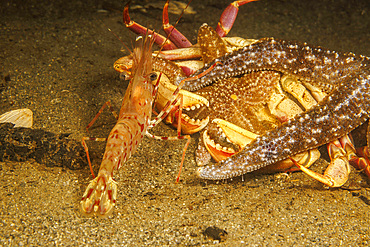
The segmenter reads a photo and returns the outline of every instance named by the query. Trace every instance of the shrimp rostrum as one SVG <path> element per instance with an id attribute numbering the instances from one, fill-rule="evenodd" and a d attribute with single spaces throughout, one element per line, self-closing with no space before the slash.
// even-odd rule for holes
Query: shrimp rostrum
<path id="1" fill-rule="evenodd" d="M 152 106 L 156 87 L 152 83 L 157 80 L 157 74 L 152 71 L 152 53 L 151 48 L 153 44 L 153 39 L 149 36 L 143 37 L 138 37 L 133 52 L 133 64 L 131 78 L 129 85 L 126 91 L 116 124 L 111 131 L 107 139 L 105 151 L 98 174 L 89 184 L 80 203 L 81 209 L 84 214 L 108 215 L 112 210 L 116 202 L 117 188 L 117 184 L 113 179 L 113 172 L 119 168 L 136 150 L 146 132 L 151 120 Z M 83 144 L 87 152 L 85 140 L 92 139 L 88 138 L 83 138 Z M 89 164 L 91 169 L 91 163 L 88 157 Z"/>

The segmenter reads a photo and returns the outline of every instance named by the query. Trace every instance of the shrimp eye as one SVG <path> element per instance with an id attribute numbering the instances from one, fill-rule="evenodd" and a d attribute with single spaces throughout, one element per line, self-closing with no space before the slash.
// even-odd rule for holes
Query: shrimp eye
<path id="1" fill-rule="evenodd" d="M 157 78 L 157 74 L 153 72 L 153 73 L 150 74 L 149 78 L 151 81 L 155 81 Z"/>

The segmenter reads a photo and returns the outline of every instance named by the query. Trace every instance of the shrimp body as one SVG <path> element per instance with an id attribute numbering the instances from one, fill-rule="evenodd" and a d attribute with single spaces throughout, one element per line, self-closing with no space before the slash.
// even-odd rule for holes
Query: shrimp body
<path id="1" fill-rule="evenodd" d="M 151 50 L 153 41 L 151 37 L 147 36 L 143 38 L 139 37 L 136 41 L 136 44 L 133 53 L 133 59 L 132 76 L 124 97 L 116 125 L 113 128 L 108 136 L 105 151 L 97 177 L 90 181 L 81 201 L 81 209 L 84 214 L 90 214 L 95 213 L 102 216 L 110 213 L 114 207 L 116 200 L 117 188 L 117 184 L 113 179 L 113 171 L 119 169 L 122 163 L 124 163 L 136 150 L 146 132 L 149 125 L 152 112 L 152 107 L 154 95 L 154 87 L 152 82 L 156 79 L 156 74 L 153 74 L 152 67 L 152 55 Z"/>

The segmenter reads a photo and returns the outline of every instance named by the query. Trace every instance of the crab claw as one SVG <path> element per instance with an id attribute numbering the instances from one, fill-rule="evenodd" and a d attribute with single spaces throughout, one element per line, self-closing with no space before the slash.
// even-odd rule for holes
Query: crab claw
<path id="1" fill-rule="evenodd" d="M 99 173 L 95 179 L 91 180 L 84 194 L 80 203 L 81 211 L 83 214 L 88 215 L 96 213 L 99 216 L 108 216 L 112 211 L 116 202 L 117 184 L 110 175 L 103 173 Z"/>
<path id="2" fill-rule="evenodd" d="M 291 159 L 294 163 L 301 170 L 308 175 L 326 185 L 330 187 L 340 187 L 347 182 L 350 172 L 349 157 L 351 157 L 354 152 L 354 148 L 352 142 L 351 144 L 350 139 L 347 135 L 337 140 L 336 140 L 327 144 L 328 151 L 331 161 L 329 165 L 325 171 L 323 175 L 312 171 L 296 162 L 294 159 Z"/>
<path id="3" fill-rule="evenodd" d="M 200 96 L 190 92 L 184 90 L 180 90 L 179 93 L 183 98 L 182 114 L 183 115 L 179 116 L 178 105 L 169 113 L 165 120 L 167 124 L 170 124 L 177 128 L 178 118 L 181 117 L 181 130 L 183 134 L 192 134 L 198 132 L 207 126 L 209 121 L 208 110 L 209 104 L 208 100 Z M 172 84 L 166 76 L 162 76 L 159 89 L 157 95 L 156 104 L 157 110 L 162 110 L 173 93 L 178 87 Z"/>
<path id="4" fill-rule="evenodd" d="M 198 149 L 202 149 L 203 144 L 214 160 L 218 162 L 231 156 L 240 151 L 251 142 L 258 137 L 258 135 L 222 119 L 214 119 L 208 126 L 207 130 L 204 131 L 202 140 L 203 142 L 199 144 Z M 306 152 L 296 154 L 293 158 L 304 164 L 307 168 L 320 157 L 320 153 L 317 149 L 313 149 Z M 295 164 L 288 160 L 284 160 L 274 164 L 260 169 L 255 173 L 262 173 L 283 172 L 295 165 Z M 199 155 L 203 155 L 204 152 L 200 150 L 197 154 L 196 158 L 202 160 L 199 162 L 197 161 L 198 166 L 203 166 L 207 164 L 208 160 L 204 162 Z"/>
<path id="5" fill-rule="evenodd" d="M 236 125 L 222 119 L 214 119 L 209 125 L 207 130 L 203 134 L 203 141 L 206 148 L 213 158 L 214 160 L 218 162 L 238 152 L 256 138 L 258 135 L 242 128 Z"/>

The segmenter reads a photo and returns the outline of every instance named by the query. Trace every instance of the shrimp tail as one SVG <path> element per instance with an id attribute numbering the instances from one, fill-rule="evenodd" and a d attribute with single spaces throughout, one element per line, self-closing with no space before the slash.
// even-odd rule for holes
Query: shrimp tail
<path id="1" fill-rule="evenodd" d="M 113 180 L 112 176 L 108 174 L 104 173 L 100 173 L 95 179 L 91 180 L 84 194 L 80 203 L 81 210 L 84 214 L 88 215 L 94 212 L 100 216 L 108 216 L 112 212 L 116 202 L 117 194 L 117 182 Z"/>

